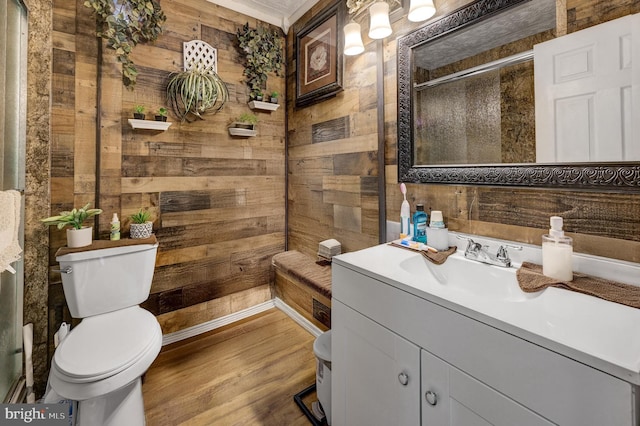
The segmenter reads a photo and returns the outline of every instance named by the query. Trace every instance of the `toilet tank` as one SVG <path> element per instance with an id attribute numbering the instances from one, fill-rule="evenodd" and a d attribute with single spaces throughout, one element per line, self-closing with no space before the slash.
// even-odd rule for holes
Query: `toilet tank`
<path id="1" fill-rule="evenodd" d="M 75 318 L 83 318 L 113 311 L 140 304 L 148 298 L 154 272 L 156 255 L 158 243 L 131 245 L 69 253 L 56 257 L 60 265 L 64 293 L 71 315 Z"/>

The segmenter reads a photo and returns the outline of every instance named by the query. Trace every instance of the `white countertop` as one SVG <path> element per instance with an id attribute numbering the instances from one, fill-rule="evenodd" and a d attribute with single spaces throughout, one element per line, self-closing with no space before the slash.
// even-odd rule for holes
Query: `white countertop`
<path id="1" fill-rule="evenodd" d="M 549 349 L 634 384 L 640 385 L 640 310 L 594 297 L 558 288 L 548 288 L 538 293 L 528 294 L 521 291 L 517 283 L 514 267 L 507 269 L 466 260 L 460 250 L 447 261 L 457 268 L 472 268 L 476 280 L 465 289 L 454 285 L 443 285 L 431 273 L 419 274 L 407 269 L 406 265 L 416 265 L 420 267 L 421 254 L 385 244 L 333 257 L 334 265 L 340 265 L 457 312 Z M 592 271 L 603 270 L 602 276 L 608 278 L 615 276 L 623 277 L 619 281 L 640 286 L 640 265 L 627 262 L 618 262 L 591 256 L 577 256 L 573 265 L 589 265 L 580 271 L 596 275 Z M 533 245 L 522 251 L 515 260 L 520 262 L 524 260 L 540 263 Z M 504 287 L 494 287 L 492 282 L 494 276 L 504 280 L 509 294 L 505 296 Z M 437 276 L 439 265 L 429 264 Z M 466 242 L 459 241 L 461 247 L 466 247 Z"/>

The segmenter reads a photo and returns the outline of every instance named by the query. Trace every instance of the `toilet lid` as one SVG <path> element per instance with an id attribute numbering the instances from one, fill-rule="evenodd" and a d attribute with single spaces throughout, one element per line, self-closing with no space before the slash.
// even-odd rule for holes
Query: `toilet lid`
<path id="1" fill-rule="evenodd" d="M 136 306 L 125 309 L 86 318 L 68 334 L 55 351 L 54 362 L 59 371 L 72 379 L 79 381 L 90 380 L 98 380 L 116 374 L 132 365 L 145 354 L 157 339 L 161 337 L 161 331 L 155 316 L 142 308 Z"/>

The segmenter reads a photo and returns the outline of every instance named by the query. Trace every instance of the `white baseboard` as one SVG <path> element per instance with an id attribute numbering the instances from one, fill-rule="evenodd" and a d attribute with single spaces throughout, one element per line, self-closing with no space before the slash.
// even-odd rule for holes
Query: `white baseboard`
<path id="1" fill-rule="evenodd" d="M 281 310 L 291 318 L 297 323 L 304 328 L 315 337 L 317 337 L 324 332 L 316 326 L 295 310 L 279 298 L 274 298 L 275 306 Z"/>
<path id="2" fill-rule="evenodd" d="M 163 346 L 196 336 L 257 314 L 275 307 L 282 311 L 310 333 L 316 337 L 324 332 L 308 320 L 279 298 L 275 298 L 270 300 L 237 312 L 201 324 L 163 335 Z"/>
<path id="3" fill-rule="evenodd" d="M 163 346 L 169 344 L 189 338 L 221 327 L 246 318 L 273 308 L 276 306 L 273 299 L 245 309 L 195 326 L 189 327 L 179 331 L 163 335 Z"/>

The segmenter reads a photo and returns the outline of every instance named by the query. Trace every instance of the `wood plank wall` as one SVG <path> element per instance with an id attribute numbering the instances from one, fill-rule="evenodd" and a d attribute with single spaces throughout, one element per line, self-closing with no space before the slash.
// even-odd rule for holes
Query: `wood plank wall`
<path id="1" fill-rule="evenodd" d="M 111 51 L 105 48 L 100 65 L 93 17 L 81 0 L 69 2 L 57 0 L 54 5 L 53 98 L 51 210 L 55 212 L 88 202 L 96 203 L 105 211 L 99 218 L 100 239 L 108 239 L 109 223 L 114 212 L 121 217 L 123 238 L 127 236 L 129 225 L 128 216 L 143 208 L 150 210 L 160 245 L 151 295 L 144 306 L 157 315 L 165 333 L 173 332 L 220 317 L 271 299 L 271 257 L 285 248 L 285 107 L 273 112 L 259 112 L 258 136 L 251 138 L 235 138 L 228 135 L 227 125 L 243 112 L 248 112 L 248 90 L 243 81 L 243 57 L 236 46 L 236 31 L 247 22 L 253 27 L 266 24 L 203 0 L 162 0 L 161 4 L 168 18 L 162 35 L 154 44 L 137 46 L 132 57 L 140 72 L 135 90 L 128 90 L 121 85 L 120 68 Z M 231 98 L 220 113 L 192 123 L 180 123 L 170 111 L 169 121 L 173 123 L 167 132 L 132 130 L 128 124 L 135 105 L 146 105 L 149 115 L 165 104 L 164 85 L 170 73 L 182 68 L 182 42 L 200 38 L 218 49 L 218 72 L 229 88 Z M 59 274 L 50 272 L 50 330 L 55 330 L 61 321 L 68 318 L 63 309 Z M 52 229 L 49 264 L 53 270 L 56 265 L 54 255 L 57 248 L 65 244 L 64 233 Z M 284 92 L 285 76 L 269 76 L 268 89 Z M 96 167 L 96 150 L 100 155 Z M 95 200 L 96 186 L 100 195 Z"/>
<path id="2" fill-rule="evenodd" d="M 368 17 L 364 14 L 356 19 L 361 25 L 366 52 L 356 57 L 345 57 L 345 91 L 335 98 L 301 109 L 293 108 L 293 96 L 288 96 L 289 124 L 289 247 L 313 254 L 320 239 L 336 237 L 348 251 L 377 243 L 375 187 L 362 184 L 378 176 L 376 157 L 375 97 L 378 90 L 384 90 L 385 116 L 385 139 L 386 219 L 399 221 L 399 209 L 402 200 L 397 181 L 397 106 L 396 39 L 419 26 L 402 18 L 393 24 L 394 34 L 384 41 L 384 57 L 376 57 L 374 43 L 367 39 Z M 409 184 L 408 197 L 412 206 L 422 201 L 428 209 L 442 210 L 449 229 L 540 245 L 540 235 L 547 232 L 549 215 L 562 215 L 565 219 L 565 228 L 575 240 L 575 251 L 640 262 L 640 195 L 553 190 L 487 188 L 483 187 Z M 615 0 L 607 2 L 592 0 L 558 0 L 558 33 L 572 32 L 632 13 L 640 12 L 640 3 L 632 0 Z M 313 144 L 313 126 L 349 116 L 351 132 L 334 141 Z M 436 18 L 468 4 L 471 0 L 441 0 L 435 2 L 439 10 Z M 299 29 L 331 2 L 324 1 L 294 25 L 294 30 Z M 384 88 L 376 87 L 375 73 L 376 61 L 384 61 Z M 291 66 L 288 78 L 289 94 L 295 91 L 295 67 Z M 294 35 L 288 35 L 289 60 L 293 61 L 292 55 Z M 371 219 L 359 222 L 348 218 Z M 364 206 L 373 209 L 365 213 Z M 339 168 L 348 163 L 349 169 Z"/>
<path id="3" fill-rule="evenodd" d="M 334 97 L 317 104 L 301 108 L 295 108 L 296 78 L 295 48 L 295 35 L 314 16 L 334 2 L 330 0 L 322 0 L 294 24 L 287 37 L 287 63 L 291 65 L 287 76 L 288 142 L 288 247 L 316 257 L 319 242 L 333 237 L 341 242 L 343 252 L 356 250 L 378 244 L 378 180 L 379 172 L 376 159 L 378 148 L 376 65 L 375 44 L 368 44 L 366 52 L 356 57 L 344 57 L 344 90 Z"/>

